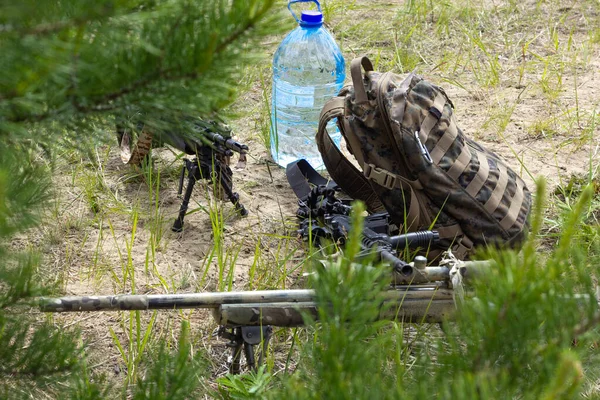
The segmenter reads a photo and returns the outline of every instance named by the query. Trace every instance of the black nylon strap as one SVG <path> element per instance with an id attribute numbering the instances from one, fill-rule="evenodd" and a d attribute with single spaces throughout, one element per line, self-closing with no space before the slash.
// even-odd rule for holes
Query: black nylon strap
<path id="1" fill-rule="evenodd" d="M 286 176 L 292 189 L 298 198 L 302 200 L 306 198 L 311 193 L 311 184 L 315 186 L 325 186 L 331 189 L 338 189 L 338 185 L 331 179 L 327 179 L 321 175 L 305 160 L 301 159 L 288 164 L 286 168 Z"/>

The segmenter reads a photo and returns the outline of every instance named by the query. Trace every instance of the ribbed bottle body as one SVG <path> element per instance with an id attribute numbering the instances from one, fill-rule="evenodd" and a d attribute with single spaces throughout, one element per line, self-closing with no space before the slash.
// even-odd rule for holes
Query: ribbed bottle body
<path id="1" fill-rule="evenodd" d="M 320 113 L 326 101 L 337 94 L 342 87 L 345 79 L 345 61 L 339 48 L 330 34 L 322 26 L 312 27 L 299 26 L 283 40 L 276 52 L 273 61 L 273 74 L 271 128 L 271 152 L 274 160 L 282 166 L 299 159 L 306 159 L 316 170 L 324 168 L 315 140 Z M 339 145 L 341 136 L 334 121 L 329 123 L 328 131 L 334 142 Z"/>

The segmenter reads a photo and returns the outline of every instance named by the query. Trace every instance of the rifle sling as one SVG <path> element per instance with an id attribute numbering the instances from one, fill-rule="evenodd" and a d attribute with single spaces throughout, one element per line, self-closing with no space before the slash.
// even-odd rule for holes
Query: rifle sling
<path id="1" fill-rule="evenodd" d="M 305 159 L 300 159 L 287 165 L 286 170 L 286 175 L 291 188 L 299 199 L 303 200 L 311 193 L 311 184 L 315 186 L 325 186 L 328 188 L 334 189 L 338 186 L 333 180 L 327 179 L 320 175 Z"/>

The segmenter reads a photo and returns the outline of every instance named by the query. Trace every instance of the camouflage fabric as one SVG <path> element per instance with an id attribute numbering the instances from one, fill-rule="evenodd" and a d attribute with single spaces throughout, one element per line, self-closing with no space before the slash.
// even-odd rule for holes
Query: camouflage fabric
<path id="1" fill-rule="evenodd" d="M 132 145 L 133 140 L 130 132 L 124 132 L 119 144 L 121 148 L 121 159 L 124 164 L 139 165 L 143 159 L 149 152 L 152 146 L 152 134 L 145 129 L 138 137 L 136 142 Z"/>
<path id="2" fill-rule="evenodd" d="M 362 200 L 374 192 L 394 221 L 406 231 L 425 229 L 436 229 L 459 258 L 467 258 L 477 246 L 487 245 L 519 247 L 529 230 L 527 220 L 531 205 L 531 195 L 522 179 L 496 155 L 465 136 L 455 122 L 452 103 L 443 89 L 413 74 L 405 78 L 395 74 L 374 72 L 370 61 L 365 56 L 350 63 L 353 85 L 344 88 L 338 96 L 325 105 L 321 117 L 317 141 L 326 166 L 333 179 L 349 194 Z M 362 168 L 362 178 L 369 182 L 371 191 L 363 189 L 358 193 L 343 183 L 360 180 L 355 176 L 359 171 L 348 167 L 326 133 L 325 127 L 328 120 L 336 117 L 348 148 Z"/>

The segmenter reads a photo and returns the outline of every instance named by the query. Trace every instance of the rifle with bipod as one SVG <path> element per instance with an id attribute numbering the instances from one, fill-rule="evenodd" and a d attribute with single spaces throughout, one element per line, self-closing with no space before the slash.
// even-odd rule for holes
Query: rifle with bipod
<path id="1" fill-rule="evenodd" d="M 236 141 L 232 137 L 230 128 L 226 125 L 217 121 L 206 121 L 196 118 L 183 118 L 179 125 L 180 129 L 176 130 L 154 129 L 148 128 L 142 123 L 135 124 L 138 132 L 136 144 L 132 145 L 132 132 L 122 126 L 117 126 L 117 135 L 122 150 L 121 157 L 124 163 L 131 164 L 140 164 L 149 152 L 153 144 L 160 146 L 167 144 L 193 157 L 183 159 L 184 165 L 180 173 L 178 196 L 182 196 L 185 177 L 187 173 L 188 181 L 179 211 L 178 216 L 173 225 L 172 230 L 176 232 L 181 232 L 195 183 L 199 180 L 205 180 L 215 185 L 215 193 L 221 198 L 229 200 L 240 215 L 245 216 L 248 212 L 240 202 L 238 193 L 234 192 L 232 183 L 233 173 L 229 165 L 230 158 L 235 153 L 239 154 L 240 162 L 245 163 L 248 146 Z"/>
<path id="2" fill-rule="evenodd" d="M 316 293 L 309 289 L 295 289 L 178 294 L 85 296 L 73 296 L 41 299 L 40 308 L 46 312 L 83 312 L 125 310 L 166 310 L 204 308 L 212 309 L 214 318 L 219 326 L 218 335 L 228 341 L 228 345 L 232 350 L 230 368 L 231 373 L 241 373 L 241 357 L 245 357 L 248 368 L 253 369 L 257 366 L 254 347 L 262 344 L 261 360 L 272 334 L 272 327 L 292 327 L 304 325 L 305 317 L 318 318 Z M 427 258 L 418 255 L 412 262 L 406 262 L 398 257 L 398 251 L 407 248 L 426 247 L 437 241 L 436 232 L 428 231 L 411 233 L 402 235 L 394 234 L 384 213 L 366 217 L 361 239 L 362 250 L 359 258 L 374 254 L 384 268 L 389 267 L 390 285 L 384 294 L 378 319 L 398 319 L 415 322 L 439 322 L 449 317 L 456 308 L 454 287 L 461 285 L 489 268 L 489 262 L 483 261 L 462 262 L 450 256 L 437 266 L 427 266 Z M 326 246 L 327 239 L 343 246 L 346 242 L 347 234 L 352 228 L 349 217 L 351 210 L 349 203 L 335 198 L 335 191 L 325 185 L 314 187 L 311 193 L 298 203 L 299 232 L 305 239 L 311 237 L 320 246 Z"/>
<path id="3" fill-rule="evenodd" d="M 228 345 L 232 350 L 230 373 L 241 373 L 241 358 L 244 354 L 248 368 L 255 368 L 254 346 L 262 344 L 262 356 L 271 337 L 273 326 L 282 327 L 303 326 L 305 314 L 314 318 L 318 316 L 315 291 L 308 289 L 295 289 L 293 290 L 274 290 L 175 294 L 84 296 L 69 296 L 57 298 L 41 298 L 40 309 L 45 312 L 88 312 L 129 310 L 167 310 L 205 308 L 213 310 L 213 316 L 219 327 L 217 334 L 228 341 Z M 380 319 L 402 319 L 414 322 L 439 322 L 450 316 L 455 309 L 454 293 L 452 283 L 458 276 L 463 283 L 476 276 L 490 266 L 487 262 L 462 262 L 455 260 L 435 267 L 425 266 L 426 261 L 422 258 L 406 264 L 405 272 L 421 283 L 403 284 L 396 284 L 393 276 L 391 286 L 384 294 L 384 303 L 381 308 Z"/>
<path id="4" fill-rule="evenodd" d="M 272 334 L 272 327 L 293 327 L 303 325 L 307 315 L 314 319 L 318 317 L 315 291 L 307 289 L 275 290 L 174 294 L 96 296 L 73 296 L 41 299 L 41 310 L 47 312 L 101 311 L 120 310 L 166 310 L 200 308 L 212 309 L 214 318 L 219 326 L 218 335 L 229 341 L 227 345 L 232 349 L 230 373 L 241 373 L 241 356 L 245 357 L 248 368 L 252 369 L 257 366 L 253 348 L 262 344 L 261 360 Z M 489 262 L 463 262 L 452 258 L 437 266 L 427 266 L 426 257 L 418 256 L 409 264 L 395 256 L 395 248 L 421 246 L 435 239 L 435 232 L 390 236 L 376 231 L 384 228 L 377 217 L 364 227 L 362 242 L 365 256 L 372 251 L 378 254 L 384 268 L 390 266 L 390 286 L 384 294 L 384 303 L 380 309 L 379 319 L 402 319 L 414 322 L 439 322 L 451 315 L 455 308 L 453 285 L 462 284 L 489 267 Z M 317 214 L 322 215 L 329 221 L 340 221 L 331 225 L 308 230 L 310 218 L 304 218 L 300 225 L 307 234 L 313 233 L 318 241 L 334 238 L 342 243 L 350 227 L 348 219 L 349 207 L 336 199 L 330 192 L 326 191 L 324 200 L 314 210 Z M 345 214 L 334 214 L 332 220 L 324 209 L 343 211 Z"/>

